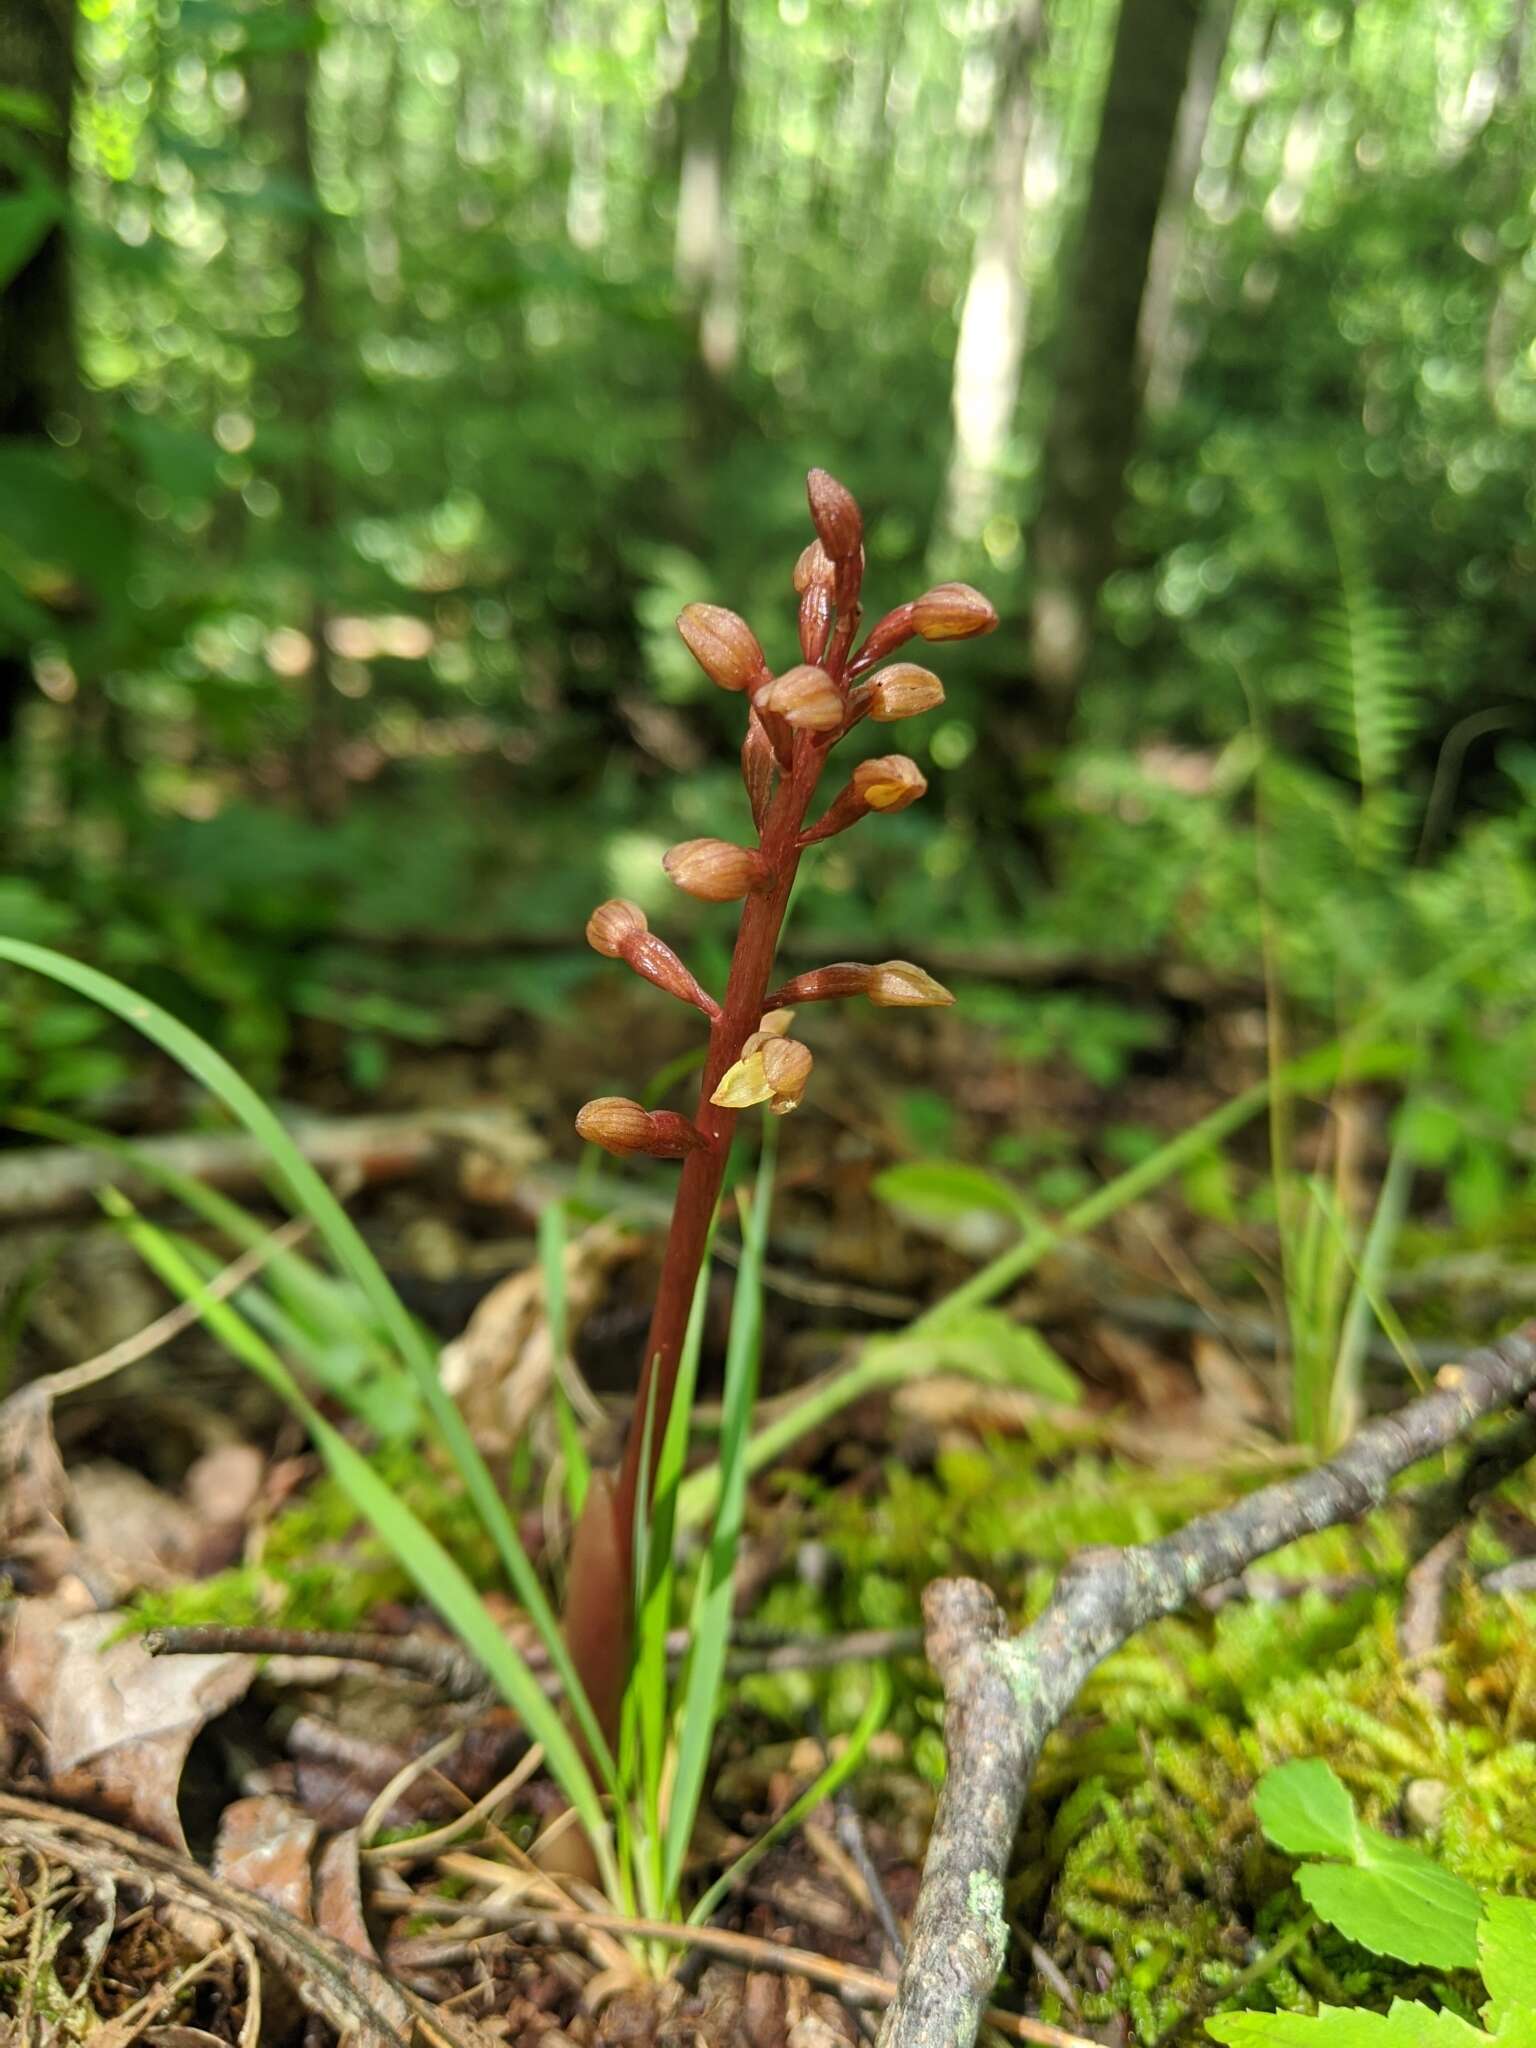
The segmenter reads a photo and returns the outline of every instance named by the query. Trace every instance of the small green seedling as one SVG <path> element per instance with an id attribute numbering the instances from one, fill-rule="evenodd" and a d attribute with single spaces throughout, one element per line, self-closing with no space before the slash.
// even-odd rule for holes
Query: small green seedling
<path id="1" fill-rule="evenodd" d="M 1315 1913 L 1347 1937 L 1375 1953 L 1411 1964 L 1447 1970 L 1477 1967 L 1480 1897 L 1476 1890 L 1418 1850 L 1360 1821 L 1346 1787 L 1325 1762 L 1314 1758 L 1281 1765 L 1260 1781 L 1253 1804 L 1267 1840 L 1288 1854 L 1311 1859 L 1296 1874 L 1297 1889 Z"/>
<path id="2" fill-rule="evenodd" d="M 1206 2022 L 1209 2037 L 1232 2048 L 1492 2048 L 1532 2048 L 1536 2041 L 1536 1901 L 1494 1896 L 1486 1900 L 1477 1927 L 1477 1964 L 1489 1996 L 1481 2011 L 1483 2030 L 1452 2013 L 1399 2000 L 1385 2014 L 1324 2006 L 1313 2016 L 1293 2014 L 1232 2014 Z"/>
<path id="3" fill-rule="evenodd" d="M 1484 1896 L 1421 1852 L 1360 1821 L 1346 1787 L 1327 1764 L 1314 1758 L 1282 1765 L 1260 1781 L 1253 1801 L 1264 1834 L 1278 1849 L 1309 1859 L 1296 1874 L 1297 1888 L 1318 1916 L 1372 1953 L 1431 1968 L 1480 1970 L 1489 1996 L 1482 2010 L 1486 2032 L 1448 2011 L 1396 2000 L 1386 2014 L 1323 2006 L 1316 2015 L 1239 2013 L 1208 2020 L 1208 2035 L 1232 2048 L 1439 2048 L 1474 2048 L 1494 2042 L 1509 2048 L 1536 2048 L 1536 1901 Z"/>

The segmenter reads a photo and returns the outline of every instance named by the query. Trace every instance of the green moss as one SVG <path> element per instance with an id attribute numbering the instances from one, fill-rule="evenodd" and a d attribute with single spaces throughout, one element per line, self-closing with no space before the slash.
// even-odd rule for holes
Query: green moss
<path id="1" fill-rule="evenodd" d="M 1264 1962 L 1305 1920 L 1288 1861 L 1266 1847 L 1251 1817 L 1249 1789 L 1266 1767 L 1292 1756 L 1326 1755 L 1375 1823 L 1403 1832 L 1413 1813 L 1431 1851 L 1475 1884 L 1536 1892 L 1536 1606 L 1460 1587 L 1450 1605 L 1442 1660 L 1449 1695 L 1443 1716 L 1430 1711 L 1396 1647 L 1405 1554 L 1402 1519 L 1386 1510 L 1358 1526 L 1320 1531 L 1258 1567 L 1273 1579 L 1362 1580 L 1358 1590 L 1231 1603 L 1212 1616 L 1195 1609 L 1146 1630 L 1092 1675 L 1065 1726 L 1045 1747 L 1016 1848 L 1007 1901 L 1021 1923 L 1036 1926 L 1075 1986 L 1084 2019 L 1095 2024 L 1125 2013 L 1137 2043 L 1198 2041 L 1201 2018 L 1235 1994 L 1241 2003 L 1309 2012 L 1321 2000 L 1383 2007 L 1394 1996 L 1455 1996 L 1456 1988 L 1371 1957 L 1322 1928 Z M 970 1572 L 995 1586 L 1020 1624 L 1044 1607 L 1060 1563 L 1084 1544 L 1148 1542 L 1276 1474 L 1273 1467 L 1146 1474 L 1074 1438 L 1048 1445 L 1014 1440 L 940 1455 L 931 1471 L 891 1470 L 882 1494 L 807 1500 L 805 1529 L 836 1549 L 843 1566 L 824 1627 L 916 1618 L 922 1584 L 936 1575 Z M 940 1765 L 932 1678 L 919 1673 L 896 1711 L 916 1756 Z M 1028 1650 L 1009 1642 L 994 1651 L 1021 1690 L 1032 1684 Z M 1470 1560 L 1477 1571 L 1501 1558 L 1497 1543 L 1480 1531 Z M 1515 1497 L 1536 1507 L 1536 1486 L 1525 1480 Z M 1443 1463 L 1416 1474 L 1420 1484 L 1443 1476 Z"/>
<path id="2" fill-rule="evenodd" d="M 132 1629 L 205 1623 L 341 1630 L 359 1629 L 385 1603 L 416 1603 L 420 1597 L 411 1581 L 357 1514 L 341 1487 L 323 1476 L 265 1530 L 258 1559 L 197 1582 L 139 1596 L 131 1610 Z M 393 1445 L 374 1453 L 375 1468 L 482 1588 L 498 1583 L 494 1551 L 462 1489 L 423 1450 Z"/>

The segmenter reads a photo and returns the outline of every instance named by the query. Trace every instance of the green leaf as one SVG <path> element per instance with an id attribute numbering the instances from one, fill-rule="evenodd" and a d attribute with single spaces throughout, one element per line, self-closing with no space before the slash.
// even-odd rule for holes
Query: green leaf
<path id="1" fill-rule="evenodd" d="M 690 1651 L 682 1685 L 676 1764 L 666 1818 L 663 1864 L 664 1893 L 675 1894 L 693 1831 L 713 1739 L 732 1623 L 735 1567 L 744 1525 L 750 1425 L 758 1381 L 763 1315 L 763 1269 L 766 1258 L 776 1145 L 773 1126 L 766 1123 L 760 1165 L 742 1239 L 725 1365 L 719 1506 L 693 1600 Z"/>
<path id="2" fill-rule="evenodd" d="M 279 1394 L 303 1421 L 332 1474 L 456 1635 L 480 1661 L 537 1742 L 543 1743 L 550 1770 L 575 1806 L 602 1863 L 610 1865 L 609 1834 L 595 1786 L 562 1716 L 462 1570 L 434 1536 L 375 1473 L 365 1457 L 318 1412 L 276 1352 L 229 1302 L 213 1299 L 174 1241 L 139 1215 L 118 1191 L 107 1189 L 102 1204 L 120 1223 L 142 1258 L 178 1296 L 196 1304 L 209 1327 L 235 1355 Z"/>
<path id="3" fill-rule="evenodd" d="M 0 935 L 0 957 L 74 990 L 130 1024 L 207 1088 L 259 1143 L 296 1210 L 308 1215 L 341 1271 L 353 1282 L 419 1389 L 427 1409 L 518 1594 L 538 1630 L 600 1772 L 612 1785 L 613 1759 L 573 1665 L 558 1620 L 519 1537 L 508 1508 L 458 1408 L 441 1383 L 435 1350 L 412 1318 L 353 1222 L 271 1109 L 220 1053 L 170 1014 L 102 972 L 45 947 Z"/>
<path id="4" fill-rule="evenodd" d="M 1331 1768 L 1319 1758 L 1291 1761 L 1268 1772 L 1254 1791 L 1254 1810 L 1267 1840 L 1286 1853 L 1353 1859 L 1358 1848 L 1359 1826 L 1349 1792 Z"/>
<path id="5" fill-rule="evenodd" d="M 893 1688 L 885 1665 L 874 1666 L 869 1700 L 842 1753 L 831 1760 L 808 1788 L 764 1831 L 701 1897 L 688 1917 L 692 1926 L 705 1925 L 727 1895 L 777 1842 L 795 1829 L 825 1801 L 833 1796 L 857 1769 L 889 1712 Z"/>
<path id="6" fill-rule="evenodd" d="M 8 284 L 25 268 L 63 212 L 59 196 L 51 186 L 38 180 L 19 193 L 0 197 L 0 288 Z"/>
<path id="7" fill-rule="evenodd" d="M 1488 2048 L 1488 2037 L 1452 2014 L 1398 2000 L 1385 2015 L 1361 2010 L 1322 2007 L 1317 2015 L 1243 2013 L 1223 2016 L 1206 2021 L 1210 2038 L 1234 2048 L 1302 2048 Z"/>
<path id="8" fill-rule="evenodd" d="M 877 1197 L 922 1222 L 943 1225 L 979 1211 L 1002 1214 L 1021 1221 L 1026 1220 L 1026 1206 L 1008 1182 L 980 1168 L 944 1161 L 902 1163 L 876 1175 L 871 1185 Z"/>
<path id="9" fill-rule="evenodd" d="M 983 1381 L 1018 1387 L 1070 1405 L 1082 1399 L 1079 1379 L 1040 1334 L 996 1309 L 978 1309 L 927 1335 L 893 1339 L 880 1347 L 883 1358 L 904 1379 L 926 1372 L 959 1371 Z"/>
<path id="10" fill-rule="evenodd" d="M 1482 2015 L 1497 2038 L 1515 2048 L 1525 2048 L 1536 2040 L 1536 1901 L 1499 1896 L 1485 1897 L 1478 1933 L 1479 1965 L 1489 1998 Z"/>
<path id="11" fill-rule="evenodd" d="M 1412 1847 L 1360 1822 L 1346 1789 L 1326 1763 L 1314 1759 L 1291 1762 L 1269 1773 L 1255 1790 L 1255 1809 L 1267 1839 L 1289 1854 L 1337 1857 L 1344 1861 L 1305 1864 L 1295 1877 L 1300 1894 L 1320 1917 L 1371 1952 L 1411 1963 L 1446 1969 L 1477 1967 L 1480 1896 L 1471 1886 Z"/>
<path id="12" fill-rule="evenodd" d="M 1476 1967 L 1479 1899 L 1472 1887 L 1418 1852 L 1380 1837 L 1372 1847 L 1371 1862 L 1361 1867 L 1326 1864 L 1307 1864 L 1297 1874 L 1298 1890 L 1315 1912 L 1348 1938 L 1375 1953 L 1409 1963 L 1444 1969 Z"/>

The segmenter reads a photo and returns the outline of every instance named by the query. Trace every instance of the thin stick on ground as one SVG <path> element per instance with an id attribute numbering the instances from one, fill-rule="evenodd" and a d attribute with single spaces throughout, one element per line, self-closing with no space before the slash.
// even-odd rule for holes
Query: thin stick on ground
<path id="1" fill-rule="evenodd" d="M 153 1656 L 231 1654 L 313 1657 L 374 1665 L 419 1678 L 450 1699 L 470 1699 L 490 1689 L 484 1670 L 472 1655 L 454 1643 L 417 1633 L 395 1636 L 363 1632 L 306 1630 L 258 1625 L 214 1624 L 165 1625 L 145 1632 L 144 1648 Z M 744 1642 L 727 1658 L 726 1673 L 730 1677 L 828 1668 L 839 1663 L 878 1662 L 915 1654 L 923 1647 L 918 1629 L 863 1629 L 836 1636 L 786 1637 L 776 1641 Z M 543 1645 L 533 1642 L 518 1645 L 526 1662 L 539 1673 L 545 1692 L 558 1698 L 564 1687 Z M 689 1647 L 689 1631 L 670 1631 L 666 1644 L 669 1663 L 681 1662 Z"/>
<path id="2" fill-rule="evenodd" d="M 614 1933 L 696 1947 L 752 1966 L 790 1973 L 825 1985 L 852 2000 L 885 2003 L 895 1995 L 892 1980 L 821 1954 L 732 1930 L 590 1910 L 550 1911 L 519 1905 L 506 1908 L 460 1900 L 453 1903 L 467 1917 L 478 1917 L 505 1930 L 527 1929 L 537 1937 L 539 1928 L 601 1929 Z M 1043 2021 L 989 2007 L 982 2015 L 988 2025 L 1038 2048 L 1098 2048 L 1082 2036 Z M 429 1938 L 390 1947 L 390 1959 L 398 1968 L 403 1962 L 445 1964 L 469 1959 L 486 1941 L 499 1938 L 494 1934 L 460 1941 L 434 1942 Z M 443 1868 L 452 1870 L 455 1859 L 443 1858 Z M 389 1900 L 389 1911 L 397 1910 L 397 1901 Z M 398 1910 L 410 1910 L 402 1899 Z"/>
<path id="3" fill-rule="evenodd" d="M 222 1301 L 240 1290 L 280 1253 L 299 1245 L 314 1227 L 307 1218 L 293 1218 L 232 1261 L 206 1283 L 201 1300 L 180 1302 L 143 1328 L 91 1358 L 29 1383 L 24 1391 L 32 1399 L 60 1400 L 89 1389 L 130 1365 L 143 1360 L 200 1321 L 207 1300 Z"/>
<path id="4" fill-rule="evenodd" d="M 1435 1391 L 1364 1428 L 1329 1463 L 1261 1490 L 1155 1544 L 1095 1553 L 1077 1569 L 1067 1568 L 1042 1616 L 1020 1635 L 1010 1637 L 999 1605 L 987 1589 L 972 1580 L 938 1580 L 925 1594 L 928 1653 L 945 1691 L 948 1767 L 897 1991 L 881 2030 L 881 2048 L 971 2048 L 1007 1947 L 1002 1891 L 1023 1803 L 1040 1751 L 1094 1668 L 1148 1623 L 1179 1611 L 1205 1589 L 1239 1576 L 1253 1562 L 1311 1533 L 1358 1518 L 1383 1503 L 1398 1474 L 1456 1442 L 1481 1419 L 1525 1401 L 1536 1388 L 1536 1322 L 1529 1322 L 1501 1342 L 1441 1371 Z"/>

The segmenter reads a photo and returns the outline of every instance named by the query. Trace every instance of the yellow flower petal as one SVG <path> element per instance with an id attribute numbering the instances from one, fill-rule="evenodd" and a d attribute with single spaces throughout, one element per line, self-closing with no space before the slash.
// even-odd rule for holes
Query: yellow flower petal
<path id="1" fill-rule="evenodd" d="M 755 1051 L 734 1064 L 722 1077 L 710 1099 L 713 1105 L 733 1109 L 743 1109 L 769 1100 L 774 1092 L 765 1072 L 762 1052 Z"/>

